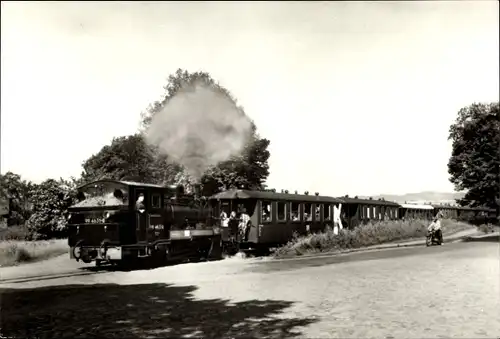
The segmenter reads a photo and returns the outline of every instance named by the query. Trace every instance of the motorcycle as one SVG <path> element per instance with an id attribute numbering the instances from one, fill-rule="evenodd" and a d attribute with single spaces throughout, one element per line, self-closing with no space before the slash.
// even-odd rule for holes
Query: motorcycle
<path id="1" fill-rule="evenodd" d="M 436 231 L 433 229 L 429 229 L 427 233 L 426 240 L 426 246 L 438 245 L 442 245 L 442 239 L 438 236 L 437 231 Z"/>

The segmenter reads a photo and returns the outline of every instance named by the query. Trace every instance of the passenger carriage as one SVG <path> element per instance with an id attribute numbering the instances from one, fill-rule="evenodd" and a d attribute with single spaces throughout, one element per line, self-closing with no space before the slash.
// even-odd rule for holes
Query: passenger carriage
<path id="1" fill-rule="evenodd" d="M 342 217 L 342 221 L 344 228 L 353 229 L 358 226 L 366 223 L 370 221 L 395 220 L 398 219 L 398 210 L 400 205 L 394 202 L 382 200 L 366 199 L 361 199 L 357 197 L 351 198 L 347 196 L 339 198 L 344 201 L 341 213 Z"/>
<path id="2" fill-rule="evenodd" d="M 458 217 L 458 211 L 457 206 L 456 206 L 433 204 L 432 206 L 434 210 L 433 213 L 435 217 L 439 212 L 439 214 L 442 218 L 449 219 L 457 219 Z"/>
<path id="3" fill-rule="evenodd" d="M 434 209 L 432 205 L 426 204 L 410 204 L 406 203 L 400 205 L 399 212 L 400 218 L 404 220 L 411 219 L 424 219 L 429 220 L 434 217 Z"/>
<path id="4" fill-rule="evenodd" d="M 338 208 L 342 200 L 326 196 L 302 194 L 289 194 L 288 192 L 278 193 L 266 191 L 257 191 L 232 189 L 214 195 L 209 198 L 213 213 L 213 217 L 220 222 L 220 215 L 223 210 L 229 217 L 233 211 L 239 216 L 244 211 L 251 217 L 245 234 L 241 234 L 236 245 L 239 249 L 247 249 L 264 250 L 284 244 L 293 238 L 294 234 L 304 235 L 310 232 L 317 232 L 325 230 L 325 228 L 334 224 L 334 206 Z M 234 227 L 221 228 L 223 242 L 227 245 L 235 242 Z"/>
<path id="5" fill-rule="evenodd" d="M 206 257 L 218 251 L 220 243 L 220 234 L 212 228 L 209 209 L 199 204 L 193 204 L 194 199 L 186 196 L 182 187 L 175 188 L 135 182 L 108 180 L 100 180 L 82 186 L 78 190 L 78 203 L 70 207 L 67 226 L 69 235 L 70 258 L 87 262 L 95 261 L 99 264 L 104 261 L 113 262 L 126 262 L 140 258 L 150 258 L 161 262 L 181 257 L 196 258 Z"/>
<path id="6" fill-rule="evenodd" d="M 434 215 L 439 214 L 443 218 L 459 220 L 469 222 L 475 224 L 493 223 L 497 222 L 497 214 L 495 209 L 486 208 L 482 207 L 466 207 L 443 205 L 433 205 L 434 209 Z"/>

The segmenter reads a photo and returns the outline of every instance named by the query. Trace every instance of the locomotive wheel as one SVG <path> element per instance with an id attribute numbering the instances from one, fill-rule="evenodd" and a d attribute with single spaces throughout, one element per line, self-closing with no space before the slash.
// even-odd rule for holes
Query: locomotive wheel
<path id="1" fill-rule="evenodd" d="M 168 247 L 164 245 L 160 245 L 157 249 L 152 251 L 152 255 L 151 258 L 154 266 L 159 267 L 163 266 L 163 265 L 167 264 L 168 260 Z"/>
<path id="2" fill-rule="evenodd" d="M 210 254 L 213 245 L 212 241 L 210 245 L 208 248 L 203 247 L 199 247 L 194 250 L 193 257 L 188 259 L 191 262 L 195 262 L 208 261 L 208 258 Z"/>
<path id="3" fill-rule="evenodd" d="M 223 258 L 223 241 L 221 236 L 219 239 L 219 244 L 216 250 L 214 255 L 217 260 L 222 260 Z"/>
<path id="4" fill-rule="evenodd" d="M 271 252 L 270 253 L 270 249 L 266 246 L 260 246 L 262 247 L 257 247 L 255 251 L 255 255 L 258 256 L 269 256 Z"/>
<path id="5" fill-rule="evenodd" d="M 214 240 L 211 240 L 210 243 L 210 245 L 208 249 L 204 249 L 202 250 L 202 254 L 200 258 L 201 261 L 209 261 L 209 259 L 212 253 L 214 246 Z"/>
<path id="6" fill-rule="evenodd" d="M 132 270 L 137 263 L 137 260 L 135 260 L 132 258 L 124 258 L 126 259 L 122 259 L 116 262 L 116 265 L 119 269 L 127 271 Z"/>
<path id="7" fill-rule="evenodd" d="M 224 245 L 224 250 L 223 254 L 228 256 L 232 256 L 236 255 L 239 251 L 239 247 L 235 244 L 231 242 L 225 242 Z"/>
<path id="8" fill-rule="evenodd" d="M 211 260 L 209 259 L 216 260 L 221 260 L 223 257 L 223 244 L 222 237 L 216 237 L 218 238 L 212 240 L 211 244 L 210 249 L 207 255 L 207 261 Z"/>
<path id="9" fill-rule="evenodd" d="M 83 240 L 79 240 L 75 245 L 73 248 L 72 253 L 73 251 L 73 256 L 77 262 L 81 259 L 82 259 L 82 255 L 83 249 L 82 250 L 83 244 Z"/>

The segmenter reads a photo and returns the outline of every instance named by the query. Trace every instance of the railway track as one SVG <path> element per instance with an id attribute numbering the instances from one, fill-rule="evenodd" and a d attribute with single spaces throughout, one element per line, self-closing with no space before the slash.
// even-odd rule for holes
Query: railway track
<path id="1" fill-rule="evenodd" d="M 82 276 L 95 275 L 99 274 L 108 273 L 105 271 L 88 271 L 84 272 L 70 272 L 54 274 L 37 275 L 35 276 L 23 277 L 7 279 L 0 279 L 0 287 L 3 285 L 12 284 L 23 283 L 35 281 L 39 281 L 56 279 L 63 278 L 78 276 Z"/>

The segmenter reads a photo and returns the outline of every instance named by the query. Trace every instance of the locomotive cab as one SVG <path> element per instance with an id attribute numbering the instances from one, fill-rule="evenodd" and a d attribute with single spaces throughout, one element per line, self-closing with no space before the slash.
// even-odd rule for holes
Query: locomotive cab
<path id="1" fill-rule="evenodd" d="M 85 262 L 89 262 L 94 258 L 99 256 L 99 249 L 104 246 L 117 246 L 121 244 L 132 243 L 135 241 L 134 226 L 129 224 L 132 216 L 130 209 L 130 190 L 128 186 L 120 182 L 106 181 L 100 181 L 87 184 L 79 188 L 77 196 L 78 202 L 69 208 L 68 223 L 67 222 L 69 236 L 68 243 L 71 249 L 70 254 L 72 258 L 81 259 Z"/>

